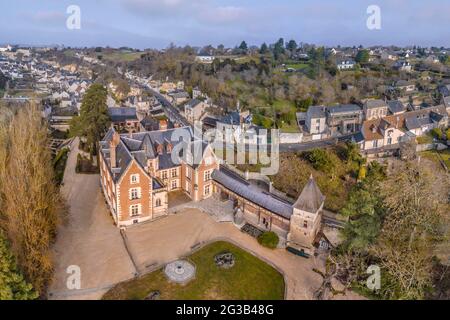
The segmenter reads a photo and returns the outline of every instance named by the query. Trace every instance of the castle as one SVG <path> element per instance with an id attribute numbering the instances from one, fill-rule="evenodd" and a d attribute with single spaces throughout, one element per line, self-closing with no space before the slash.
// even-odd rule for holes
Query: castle
<path id="1" fill-rule="evenodd" d="M 178 128 L 123 134 L 119 134 L 114 128 L 110 129 L 100 143 L 99 160 L 100 164 L 101 186 L 110 211 L 115 223 L 119 227 L 125 227 L 168 215 L 168 193 L 175 191 L 182 191 L 193 201 L 200 201 L 213 196 L 234 201 L 235 210 L 235 224 L 248 223 L 262 230 L 275 232 L 285 241 L 287 246 L 308 254 L 313 253 L 313 244 L 320 230 L 321 214 L 325 198 L 311 176 L 296 202 L 292 203 L 269 192 L 261 190 L 234 172 L 220 165 L 211 147 L 202 141 L 195 140 L 191 127 Z"/>

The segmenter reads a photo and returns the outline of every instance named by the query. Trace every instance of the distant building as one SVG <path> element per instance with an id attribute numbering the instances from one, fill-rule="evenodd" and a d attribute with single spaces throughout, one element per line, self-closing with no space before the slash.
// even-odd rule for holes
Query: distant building
<path id="1" fill-rule="evenodd" d="M 214 56 L 208 55 L 199 55 L 198 56 L 197 55 L 195 59 L 197 62 L 204 63 L 212 63 L 214 59 Z"/>
<path id="2" fill-rule="evenodd" d="M 365 120 L 370 120 L 380 118 L 387 116 L 388 110 L 388 106 L 385 101 L 384 101 L 380 99 L 370 99 L 365 102 L 363 107 L 365 118 Z"/>
<path id="3" fill-rule="evenodd" d="M 356 63 L 354 60 L 350 59 L 338 59 L 337 61 L 337 65 L 336 65 L 339 70 L 347 70 L 355 68 L 356 64 Z"/>
<path id="4" fill-rule="evenodd" d="M 410 72 L 412 71 L 412 66 L 410 62 L 405 60 L 398 60 L 393 66 L 394 69 L 399 71 Z"/>
<path id="5" fill-rule="evenodd" d="M 204 114 L 206 109 L 208 105 L 204 102 L 197 99 L 192 99 L 184 104 L 184 115 L 188 122 L 193 123 L 200 120 Z"/>
<path id="6" fill-rule="evenodd" d="M 339 105 L 326 108 L 327 124 L 329 130 L 331 135 L 334 136 L 340 134 L 348 134 L 357 132 L 360 130 L 363 119 L 363 110 L 357 105 L 351 104 L 346 105 Z"/>
<path id="7" fill-rule="evenodd" d="M 314 135 L 321 134 L 325 132 L 327 128 L 326 123 L 326 118 L 325 109 L 327 109 L 323 106 L 310 106 L 307 111 L 306 114 L 306 119 L 305 124 L 307 129 L 310 134 Z"/>
<path id="8" fill-rule="evenodd" d="M 123 131 L 138 132 L 140 129 L 139 121 L 137 117 L 136 108 L 122 107 L 114 107 L 112 108 L 108 108 L 108 112 L 110 116 L 112 122 L 117 131 Z"/>
<path id="9" fill-rule="evenodd" d="M 407 108 L 406 107 L 401 101 L 397 100 L 390 100 L 392 101 L 387 101 L 389 113 L 393 115 L 397 115 L 406 112 Z"/>

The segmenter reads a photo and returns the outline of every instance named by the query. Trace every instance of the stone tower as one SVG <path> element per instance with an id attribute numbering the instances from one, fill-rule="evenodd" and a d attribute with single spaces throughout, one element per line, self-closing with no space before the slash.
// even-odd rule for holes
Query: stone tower
<path id="1" fill-rule="evenodd" d="M 321 193 L 311 173 L 310 178 L 299 197 L 293 206 L 293 213 L 290 220 L 290 230 L 287 239 L 287 244 L 288 246 L 308 254 L 312 255 L 314 251 L 313 243 L 320 229 L 321 219 L 321 212 L 324 204 L 325 196 Z"/>

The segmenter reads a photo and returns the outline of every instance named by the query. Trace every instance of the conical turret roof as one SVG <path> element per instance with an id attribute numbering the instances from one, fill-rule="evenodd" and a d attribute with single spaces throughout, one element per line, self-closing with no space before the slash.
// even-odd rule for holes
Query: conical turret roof
<path id="1" fill-rule="evenodd" d="M 294 208 L 304 211 L 312 213 L 316 213 L 320 208 L 325 200 L 325 196 L 322 194 L 313 177 L 311 173 L 311 175 L 308 182 L 305 186 L 302 192 L 297 200 L 294 204 Z"/>

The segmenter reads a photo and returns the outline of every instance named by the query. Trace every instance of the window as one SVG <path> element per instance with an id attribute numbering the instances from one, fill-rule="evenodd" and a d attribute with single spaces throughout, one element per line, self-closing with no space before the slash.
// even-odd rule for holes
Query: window
<path id="1" fill-rule="evenodd" d="M 204 174 L 204 180 L 205 182 L 211 180 L 211 171 L 209 170 L 207 171 L 205 171 Z"/>
<path id="2" fill-rule="evenodd" d="M 162 206 L 161 205 L 161 199 L 159 198 L 157 198 L 155 202 L 155 206 L 158 207 Z"/>
<path id="3" fill-rule="evenodd" d="M 304 228 L 308 228 L 308 223 L 305 219 L 304 222 L 303 226 Z"/>
<path id="4" fill-rule="evenodd" d="M 133 216 L 138 216 L 140 213 L 140 205 L 136 204 L 137 205 L 131 205 L 130 208 L 130 215 Z"/>
<path id="5" fill-rule="evenodd" d="M 190 167 L 186 167 L 186 177 L 190 179 L 192 178 L 192 174 L 191 169 Z"/>
<path id="6" fill-rule="evenodd" d="M 171 189 L 176 189 L 178 187 L 177 180 L 172 180 L 171 183 Z"/>
<path id="7" fill-rule="evenodd" d="M 161 173 L 163 181 L 164 180 L 168 178 L 167 171 L 162 171 Z"/>
<path id="8" fill-rule="evenodd" d="M 178 170 L 175 168 L 171 170 L 171 177 L 174 178 L 178 176 Z"/>
<path id="9" fill-rule="evenodd" d="M 139 183 L 139 175 L 137 174 L 133 174 L 130 176 L 130 180 L 131 184 L 134 184 Z"/>
<path id="10" fill-rule="evenodd" d="M 210 185 L 206 185 L 205 187 L 204 185 L 204 195 L 206 196 L 210 195 Z"/>
<path id="11" fill-rule="evenodd" d="M 133 188 L 131 189 L 130 190 L 130 199 L 132 200 L 139 199 L 140 197 L 141 191 L 140 193 L 140 188 Z"/>
<path id="12" fill-rule="evenodd" d="M 189 194 L 191 194 L 191 186 L 189 182 L 190 181 L 186 181 L 186 192 Z"/>

